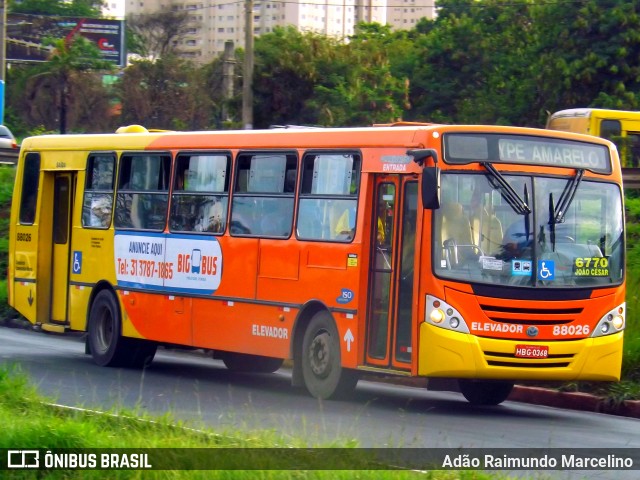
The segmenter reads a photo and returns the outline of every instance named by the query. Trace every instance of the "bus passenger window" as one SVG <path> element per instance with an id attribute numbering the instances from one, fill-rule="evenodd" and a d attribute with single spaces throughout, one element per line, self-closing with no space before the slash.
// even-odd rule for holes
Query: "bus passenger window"
<path id="1" fill-rule="evenodd" d="M 297 175 L 297 155 L 288 153 L 266 153 L 262 154 L 243 154 L 238 157 L 233 203 L 231 211 L 230 234 L 237 236 L 257 236 L 275 238 L 288 238 L 291 234 L 293 218 L 295 187 Z"/>
<path id="2" fill-rule="evenodd" d="M 91 155 L 88 160 L 86 176 L 82 215 L 82 221 L 83 227 L 104 228 L 108 228 L 111 222 L 113 198 L 115 167 L 115 155 L 109 154 L 102 154 L 98 155 Z"/>
<path id="3" fill-rule="evenodd" d="M 40 165 L 40 155 L 36 153 L 28 153 L 25 159 L 22 183 L 22 191 L 19 216 L 21 224 L 33 224 L 35 220 L 36 210 L 37 195 L 39 187 Z"/>
<path id="4" fill-rule="evenodd" d="M 348 154 L 324 153 L 322 154 L 307 154 L 303 160 L 302 184 L 296 233 L 299 239 L 351 242 L 355 236 L 357 203 L 360 169 L 360 157 L 355 154 Z"/>
<path id="5" fill-rule="evenodd" d="M 172 231 L 207 232 L 220 234 L 225 231 L 229 189 L 228 173 L 230 168 L 231 158 L 229 154 L 181 154 L 176 158 L 175 177 L 170 211 L 169 226 Z"/>
<path id="6" fill-rule="evenodd" d="M 171 161 L 170 155 L 158 154 L 127 154 L 121 158 L 116 206 L 115 227 L 122 228 L 143 229 L 160 231 L 164 229 L 166 222 L 166 213 L 168 201 L 169 176 Z"/>

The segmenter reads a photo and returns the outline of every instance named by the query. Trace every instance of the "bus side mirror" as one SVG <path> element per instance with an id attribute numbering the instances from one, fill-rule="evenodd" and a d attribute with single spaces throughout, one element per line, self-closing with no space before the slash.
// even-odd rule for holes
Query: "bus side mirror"
<path id="1" fill-rule="evenodd" d="M 407 151 L 407 155 L 412 156 L 415 162 L 420 166 L 424 165 L 425 161 L 430 158 L 433 160 L 434 167 L 424 167 L 422 178 L 422 198 L 423 208 L 428 209 L 438 209 L 440 206 L 440 170 L 437 166 L 438 162 L 438 152 L 434 149 L 416 149 Z"/>
<path id="2" fill-rule="evenodd" d="M 440 168 L 436 166 L 432 167 L 424 167 L 422 177 L 422 189 L 421 193 L 422 197 L 423 208 L 428 209 L 438 209 L 440 206 L 440 192 L 441 188 L 440 181 Z"/>

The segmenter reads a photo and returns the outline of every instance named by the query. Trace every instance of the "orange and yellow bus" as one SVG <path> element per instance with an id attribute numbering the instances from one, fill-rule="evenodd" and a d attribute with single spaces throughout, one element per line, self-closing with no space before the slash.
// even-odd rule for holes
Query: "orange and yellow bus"
<path id="1" fill-rule="evenodd" d="M 601 138 L 547 130 L 504 127 L 401 124 L 366 128 L 201 132 L 149 132 L 139 126 L 122 127 L 116 134 L 34 136 L 23 141 L 17 166 L 10 231 L 9 303 L 42 331 L 86 331 L 87 351 L 100 366 L 148 367 L 159 345 L 207 349 L 234 371 L 273 372 L 286 360 L 292 360 L 292 384 L 305 386 L 315 397 L 328 398 L 351 392 L 362 373 L 427 378 L 441 384 L 456 379 L 463 394 L 473 404 L 498 404 L 507 398 L 516 380 L 619 380 L 625 319 L 624 227 L 621 170 L 614 144 Z"/>
<path id="2" fill-rule="evenodd" d="M 614 142 L 618 148 L 623 167 L 640 167 L 640 112 L 592 108 L 575 108 L 556 112 L 550 115 L 547 121 L 547 128 L 549 129 L 588 134 L 606 138 Z"/>

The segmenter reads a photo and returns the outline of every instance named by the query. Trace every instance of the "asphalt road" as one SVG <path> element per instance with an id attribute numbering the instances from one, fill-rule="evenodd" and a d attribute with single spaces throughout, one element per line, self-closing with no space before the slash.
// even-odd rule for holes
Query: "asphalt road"
<path id="1" fill-rule="evenodd" d="M 84 344 L 79 337 L 60 336 L 12 328 L 0 328 L 0 364 L 17 364 L 28 373 L 40 392 L 61 404 L 115 410 L 122 406 L 155 414 L 167 413 L 196 427 L 204 425 L 218 430 L 237 429 L 247 430 L 270 429 L 286 437 L 304 438 L 311 445 L 356 439 L 361 447 L 524 448 L 588 448 L 601 449 L 640 448 L 640 420 L 595 413 L 572 411 L 507 401 L 496 407 L 472 407 L 460 394 L 361 381 L 353 399 L 342 401 L 320 401 L 311 397 L 303 390 L 290 387 L 290 372 L 284 368 L 272 375 L 233 374 L 220 362 L 199 354 L 160 350 L 150 368 L 144 371 L 97 367 L 84 351 Z M 639 478 L 640 471 L 630 472 L 544 472 L 541 478 Z"/>

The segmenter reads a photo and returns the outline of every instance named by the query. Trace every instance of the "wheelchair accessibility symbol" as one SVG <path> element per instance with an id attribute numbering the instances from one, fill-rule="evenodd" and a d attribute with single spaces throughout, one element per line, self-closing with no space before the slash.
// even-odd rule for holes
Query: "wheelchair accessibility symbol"
<path id="1" fill-rule="evenodd" d="M 554 280 L 555 276 L 555 266 L 554 261 L 550 260 L 538 260 L 538 279 L 541 280 L 548 280 L 546 281 Z"/>
<path id="2" fill-rule="evenodd" d="M 73 274 L 79 274 L 81 273 L 82 265 L 82 252 L 80 251 L 74 251 L 73 254 L 73 263 L 72 270 Z"/>

